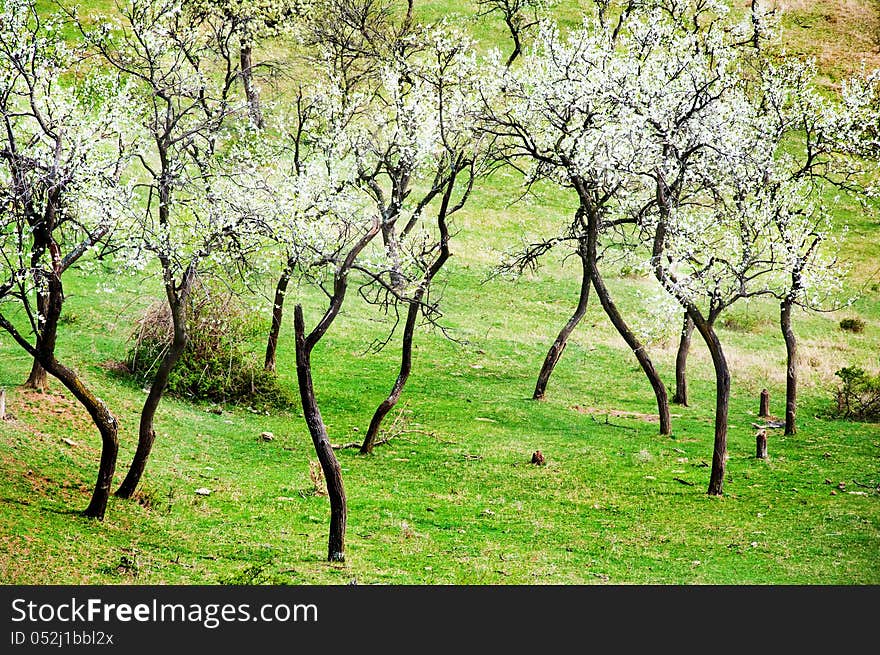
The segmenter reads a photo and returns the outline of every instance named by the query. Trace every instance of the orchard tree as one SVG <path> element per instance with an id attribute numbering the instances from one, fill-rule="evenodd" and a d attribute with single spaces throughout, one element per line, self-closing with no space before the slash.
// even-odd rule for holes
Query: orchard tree
<path id="1" fill-rule="evenodd" d="M 154 419 L 170 375 L 188 343 L 187 310 L 197 278 L 208 269 L 226 269 L 256 246 L 260 218 L 254 215 L 242 175 L 223 158 L 225 141 L 235 134 L 226 128 L 232 114 L 238 110 L 231 92 L 236 78 L 233 54 L 227 46 L 230 27 L 209 17 L 198 20 L 172 0 L 157 2 L 134 0 L 120 11 L 118 23 L 110 19 L 93 30 L 80 21 L 80 29 L 106 66 L 129 78 L 136 92 L 134 107 L 142 132 L 136 155 L 141 167 L 133 174 L 140 201 L 124 206 L 126 223 L 125 264 L 135 271 L 143 270 L 151 257 L 157 261 L 173 327 L 170 343 L 156 371 L 140 416 L 137 449 L 127 474 L 116 494 L 127 499 L 133 495 L 144 472 L 155 438 Z"/>
<path id="2" fill-rule="evenodd" d="M 480 16 L 498 15 L 504 22 L 509 34 L 513 47 L 511 52 L 505 62 L 505 67 L 509 68 L 521 54 L 523 49 L 523 41 L 526 34 L 538 25 L 545 16 L 548 10 L 555 4 L 555 0 L 477 0 Z M 608 2 L 599 4 L 602 9 Z"/>
<path id="3" fill-rule="evenodd" d="M 308 17 L 317 3 L 313 0 L 185 0 L 186 8 L 199 20 L 211 19 L 219 21 L 225 28 L 226 47 L 231 48 L 234 40 L 238 47 L 238 74 L 247 100 L 249 117 L 254 127 L 263 128 L 265 124 L 260 97 L 260 90 L 254 74 L 259 65 L 254 62 L 254 47 L 264 40 L 289 34 L 295 23 Z"/>
<path id="4" fill-rule="evenodd" d="M 380 219 L 386 261 L 366 271 L 368 284 L 361 287 L 361 296 L 396 316 L 393 332 L 399 323 L 401 306 L 405 307 L 399 373 L 388 395 L 375 410 L 360 450 L 364 455 L 373 451 L 384 418 L 397 405 L 411 372 L 414 335 L 420 318 L 433 325 L 440 316 L 439 299 L 431 291 L 432 282 L 450 257 L 450 218 L 466 205 L 476 178 L 488 165 L 486 142 L 477 135 L 477 114 L 472 110 L 478 98 L 478 80 L 474 44 L 465 34 L 443 22 L 421 26 L 414 21 L 411 1 L 403 16 L 395 16 L 390 3 L 367 0 L 340 0 L 331 2 L 315 26 L 314 58 L 324 64 L 328 79 L 344 105 L 360 105 L 358 121 L 344 133 L 357 166 L 357 184 Z"/>
<path id="5" fill-rule="evenodd" d="M 0 17 L 0 119 L 4 125 L 0 139 L 0 190 L 3 205 L 0 211 L 0 255 L 3 261 L 0 282 L 0 309 L 14 305 L 12 317 L 0 313 L 0 324 L 35 361 L 27 385 L 42 390 L 46 384 L 46 372 L 57 378 L 86 409 L 103 439 L 97 483 L 84 515 L 102 520 L 104 516 L 115 469 L 118 447 L 118 422 L 103 400 L 97 396 L 75 370 L 57 359 L 56 346 L 64 300 L 63 275 L 84 255 L 114 231 L 119 219 L 114 209 L 128 197 L 119 180 L 124 161 L 126 110 L 131 101 L 115 77 L 76 70 L 80 52 L 67 46 L 61 34 L 62 24 L 58 19 L 45 17 L 31 0 L 11 0 L 4 3 Z M 33 342 L 14 318 L 24 314 Z"/>
<path id="6" fill-rule="evenodd" d="M 609 319 L 635 355 L 653 389 L 657 403 L 661 434 L 671 434 L 667 391 L 645 349 L 616 306 L 602 276 L 599 263 L 610 232 L 635 221 L 618 210 L 618 205 L 627 203 L 627 177 L 618 173 L 631 168 L 642 158 L 640 136 L 645 121 L 633 112 L 626 99 L 635 92 L 643 59 L 654 55 L 637 30 L 647 18 L 636 11 L 638 4 L 630 1 L 614 21 L 605 13 L 607 3 L 596 2 L 597 17 L 586 17 L 582 26 L 565 38 L 551 22 L 542 24 L 533 52 L 527 54 L 518 68 L 508 68 L 497 61 L 491 74 L 499 102 L 486 101 L 488 131 L 507 144 L 502 156 L 525 174 L 529 186 L 542 178 L 574 191 L 578 202 L 574 217 L 561 232 L 514 255 L 506 265 L 521 272 L 558 244 L 572 244 L 581 262 L 581 288 L 577 307 L 548 352 L 536 383 L 534 399 L 542 399 L 554 367 L 560 358 L 569 337 L 586 312 L 590 286 L 594 288 Z"/>

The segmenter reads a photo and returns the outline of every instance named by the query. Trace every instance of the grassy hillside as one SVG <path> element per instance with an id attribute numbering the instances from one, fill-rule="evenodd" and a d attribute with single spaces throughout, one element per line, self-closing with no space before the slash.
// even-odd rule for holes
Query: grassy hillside
<path id="1" fill-rule="evenodd" d="M 395 437 L 366 458 L 353 449 L 339 450 L 349 502 L 347 562 L 325 562 L 328 504 L 309 472 L 316 455 L 299 411 L 271 413 L 164 399 L 157 421 L 158 437 L 136 502 L 112 498 L 103 523 L 76 515 L 89 502 L 100 442 L 87 416 L 56 381 L 44 396 L 20 389 L 31 362 L 9 338 L 0 334 L 0 381 L 12 419 L 0 424 L 0 583 L 336 584 L 356 580 L 361 584 L 880 584 L 880 425 L 829 419 L 836 370 L 848 364 L 880 369 L 880 217 L 845 199 L 835 217 L 850 226 L 845 254 L 855 270 L 849 287 L 860 299 L 844 312 L 796 316 L 802 371 L 798 435 L 770 431 L 768 461 L 754 459 L 759 390 L 769 389 L 773 414 L 783 414 L 785 352 L 773 304 L 756 302 L 735 307 L 721 333 L 733 370 L 728 472 L 723 498 L 707 497 L 714 405 L 714 378 L 708 354 L 697 340 L 690 361 L 691 407 L 673 406 L 673 437 L 658 437 L 653 397 L 638 365 L 595 301 L 572 339 L 541 403 L 530 400 L 540 361 L 577 299 L 577 262 L 556 259 L 516 283 L 489 277 L 501 250 L 569 217 L 573 200 L 547 189 L 519 204 L 517 179 L 502 171 L 475 192 L 472 203 L 456 218 L 453 258 L 443 274 L 444 324 L 458 343 L 426 330 L 418 332 L 413 373 L 398 411 L 388 419 Z M 78 368 L 121 419 L 118 483 L 134 453 L 143 390 L 114 373 L 112 363 L 124 358 L 135 319 L 162 293 L 151 279 L 120 279 L 110 270 L 70 277 L 59 354 Z M 318 398 L 334 444 L 358 441 L 397 373 L 397 339 L 377 355 L 368 346 L 386 335 L 391 322 L 351 295 L 340 318 L 312 355 Z M 873 2 L 780 2 L 793 50 L 817 56 L 828 86 L 878 55 L 871 26 L 878 20 Z M 626 316 L 636 322 L 656 284 L 608 269 L 609 285 Z M 651 355 L 668 386 L 674 384 L 675 325 L 666 340 L 651 345 Z M 278 367 L 281 384 L 296 389 L 291 320 L 282 331 Z M 425 16 L 475 12 L 462 2 L 417 2 Z M 289 292 L 315 320 L 319 300 L 303 288 Z M 839 320 L 856 316 L 867 323 L 862 333 L 842 331 Z M 501 42 L 503 30 L 484 25 L 476 31 L 487 42 Z M 557 11 L 575 21 L 578 2 L 564 0 Z M 531 454 L 540 448 L 548 462 L 543 468 L 530 464 Z M 122 299 L 96 291 L 111 281 Z"/>

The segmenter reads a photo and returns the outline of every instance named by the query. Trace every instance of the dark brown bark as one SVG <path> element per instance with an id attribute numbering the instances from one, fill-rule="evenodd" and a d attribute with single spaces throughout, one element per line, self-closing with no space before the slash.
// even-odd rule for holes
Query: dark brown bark
<path id="1" fill-rule="evenodd" d="M 341 468 L 332 448 L 315 396 L 311 372 L 310 351 L 306 344 L 303 314 L 301 305 L 296 305 L 294 317 L 297 376 L 303 413 L 324 475 L 330 504 L 330 520 L 328 546 L 328 561 L 345 561 L 345 535 L 347 519 L 347 505 Z"/>
<path id="2" fill-rule="evenodd" d="M 590 257 L 591 275 L 594 288 L 607 315 L 618 332 L 634 353 L 654 392 L 658 410 L 660 435 L 671 435 L 671 421 L 667 391 L 644 347 L 626 323 L 610 296 L 598 269 L 595 258 Z"/>
<path id="3" fill-rule="evenodd" d="M 769 399 L 769 392 L 767 389 L 763 389 L 760 393 L 760 397 L 759 408 L 758 416 L 762 418 L 770 418 Z"/>
<path id="4" fill-rule="evenodd" d="M 705 318 L 696 306 L 685 296 L 681 294 L 673 273 L 664 267 L 663 262 L 667 227 L 666 222 L 672 203 L 670 190 L 663 179 L 657 179 L 656 193 L 657 204 L 660 209 L 660 219 L 656 227 L 652 247 L 652 259 L 655 276 L 662 286 L 676 298 L 687 312 L 707 346 L 711 355 L 716 375 L 716 401 L 712 464 L 707 494 L 722 496 L 727 453 L 727 440 L 730 386 L 730 372 L 721 344 L 713 325 L 717 312 L 710 309 L 709 319 Z"/>
<path id="5" fill-rule="evenodd" d="M 0 314 L 0 324 L 30 355 L 39 360 L 43 368 L 50 374 L 58 379 L 87 411 L 101 436 L 102 446 L 97 479 L 89 505 L 83 512 L 85 516 L 100 520 L 104 518 L 114 475 L 118 451 L 118 426 L 117 421 L 104 402 L 87 387 L 74 370 L 60 363 L 54 356 L 57 334 L 57 326 L 63 301 L 63 292 L 60 277 L 56 274 L 49 277 L 46 305 L 46 318 L 38 349 L 28 343 L 4 317 Z M 57 271 L 60 267 L 56 264 L 61 260 L 57 255 L 57 247 L 53 247 L 53 258 Z"/>
<path id="6" fill-rule="evenodd" d="M 723 487 L 727 454 L 727 441 L 730 387 L 730 371 L 720 341 L 712 324 L 697 314 L 692 314 L 695 326 L 703 338 L 710 352 L 716 374 L 716 400 L 713 455 L 708 494 L 719 496 L 723 495 Z"/>
<path id="7" fill-rule="evenodd" d="M 48 386 L 48 373 L 36 358 L 33 361 L 31 370 L 27 379 L 23 386 L 29 389 L 33 389 L 42 392 L 46 390 Z"/>
<path id="8" fill-rule="evenodd" d="M 421 302 L 427 293 L 433 279 L 442 268 L 451 255 L 449 244 L 450 237 L 447 221 L 448 216 L 459 209 L 470 192 L 472 178 L 465 193 L 457 207 L 449 209 L 458 174 L 459 168 L 456 168 L 446 183 L 437 218 L 439 237 L 439 252 L 436 258 L 427 269 L 424 280 L 409 302 L 402 340 L 401 364 L 397 378 L 389 394 L 378 406 L 372 418 L 360 450 L 361 454 L 368 454 L 372 453 L 382 422 L 387 415 L 397 404 L 411 372 L 412 364 L 412 346 L 416 324 L 421 307 Z M 458 165 L 463 161 L 459 158 Z M 411 226 L 407 226 L 406 233 Z"/>
<path id="9" fill-rule="evenodd" d="M 279 336 L 283 320 L 283 309 L 286 292 L 292 272 L 292 267 L 288 264 L 282 272 L 277 283 L 275 292 L 272 316 L 272 321 L 268 338 L 264 366 L 265 371 L 276 372 L 276 355 Z"/>
<path id="10" fill-rule="evenodd" d="M 403 332 L 400 370 L 390 393 L 380 404 L 375 411 L 360 449 L 360 454 L 371 454 L 383 420 L 398 402 L 411 371 L 412 365 L 412 345 L 416 323 L 420 310 L 419 303 L 415 301 L 409 303 L 406 320 Z"/>
<path id="11" fill-rule="evenodd" d="M 582 266 L 579 300 L 574 312 L 560 331 L 548 352 L 539 373 L 533 396 L 534 401 L 544 399 L 549 380 L 567 344 L 569 337 L 585 315 L 587 311 L 591 281 L 586 244 L 581 242 L 578 247 L 578 252 Z"/>
<path id="12" fill-rule="evenodd" d="M 590 193 L 578 185 L 578 190 L 586 220 L 587 259 L 593 286 L 605 312 L 620 335 L 631 349 L 635 355 L 654 392 L 658 410 L 660 435 L 671 435 L 671 421 L 667 391 L 643 345 L 628 326 L 612 299 L 598 268 L 599 217 L 590 201 Z"/>
<path id="13" fill-rule="evenodd" d="M 767 459 L 767 438 L 765 430 L 760 430 L 756 435 L 756 458 L 761 459 Z"/>
<path id="14" fill-rule="evenodd" d="M 140 416 L 137 448 L 126 476 L 115 495 L 122 498 L 131 498 L 135 492 L 145 470 L 155 439 L 154 419 L 172 371 L 186 348 L 188 337 L 186 322 L 186 304 L 189 294 L 189 283 L 185 289 L 177 293 L 169 293 L 168 298 L 171 308 L 173 331 L 172 341 L 153 379 Z"/>
<path id="15" fill-rule="evenodd" d="M 326 482 L 331 509 L 328 543 L 328 561 L 345 561 L 345 535 L 347 519 L 347 504 L 341 470 L 330 442 L 315 396 L 311 368 L 311 353 L 314 347 L 326 333 L 342 307 L 347 291 L 348 275 L 358 255 L 379 232 L 380 224 L 376 219 L 372 226 L 351 249 L 343 261 L 337 266 L 334 278 L 334 285 L 328 308 L 313 330 L 306 335 L 301 305 L 296 305 L 294 313 L 295 345 L 298 384 L 303 412 Z"/>
<path id="16" fill-rule="evenodd" d="M 672 402 L 679 405 L 688 406 L 688 396 L 686 367 L 694 326 L 693 322 L 689 315 L 685 313 L 679 344 L 676 357 L 676 390 Z"/>
<path id="17" fill-rule="evenodd" d="M 797 392 L 798 377 L 797 358 L 797 341 L 791 325 L 792 302 L 787 299 L 781 303 L 780 322 L 786 348 L 787 357 L 786 376 L 786 406 L 784 435 L 795 435 L 797 431 L 796 426 Z"/>
<path id="18" fill-rule="evenodd" d="M 251 44 L 246 44 L 241 47 L 240 52 L 240 61 L 241 77 L 248 105 L 248 110 L 251 121 L 257 127 L 261 129 L 264 127 L 264 119 L 262 113 L 258 90 L 254 82 L 253 75 L 253 67 L 252 48 Z"/>

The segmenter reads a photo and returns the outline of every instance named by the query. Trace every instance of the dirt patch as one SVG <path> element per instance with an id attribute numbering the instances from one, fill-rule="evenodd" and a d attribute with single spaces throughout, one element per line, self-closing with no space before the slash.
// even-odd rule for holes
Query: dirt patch
<path id="1" fill-rule="evenodd" d="M 47 392 L 40 393 L 34 390 L 20 389 L 8 398 L 7 405 L 19 420 L 24 420 L 26 415 L 40 422 L 62 422 L 69 426 L 79 434 L 89 434 L 93 429 L 93 423 L 84 408 L 68 394 Z"/>
<path id="2" fill-rule="evenodd" d="M 604 409 L 592 407 L 587 407 L 579 405 L 574 405 L 569 408 L 580 413 L 595 415 L 603 415 L 618 418 L 632 418 L 654 423 L 659 423 L 659 415 L 648 414 L 630 411 Z M 671 417 L 676 418 L 681 416 L 673 414 Z"/>

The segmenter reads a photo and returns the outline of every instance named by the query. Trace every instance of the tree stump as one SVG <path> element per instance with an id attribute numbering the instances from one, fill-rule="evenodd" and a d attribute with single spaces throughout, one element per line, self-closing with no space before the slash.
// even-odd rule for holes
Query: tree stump
<path id="1" fill-rule="evenodd" d="M 756 437 L 756 458 L 761 459 L 767 459 L 767 441 L 766 430 L 762 429 L 757 432 Z"/>
<path id="2" fill-rule="evenodd" d="M 767 389 L 762 389 L 760 396 L 760 405 L 759 412 L 758 416 L 764 418 L 770 417 L 769 400 L 769 393 Z"/>

